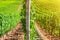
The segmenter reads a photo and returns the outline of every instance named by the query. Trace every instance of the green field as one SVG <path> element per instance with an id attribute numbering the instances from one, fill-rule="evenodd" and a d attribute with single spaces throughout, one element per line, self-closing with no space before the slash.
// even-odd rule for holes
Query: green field
<path id="1" fill-rule="evenodd" d="M 18 23 L 21 21 L 21 16 L 20 15 L 22 7 L 22 6 L 19 5 L 23 5 L 23 0 L 18 1 L 20 0 L 7 0 L 9 1 L 5 0 L 2 1 L 0 0 L 0 35 L 4 34 L 5 33 L 14 28 L 17 24 Z"/>
<path id="2" fill-rule="evenodd" d="M 42 29 L 46 29 L 44 30 L 54 36 L 59 36 L 60 32 L 59 33 L 60 27 L 60 1 L 59 0 L 53 1 L 55 0 L 32 0 L 32 5 L 31 3 L 32 8 L 31 6 L 31 12 L 32 10 L 31 15 L 35 16 L 32 18 L 38 22 L 36 23 L 40 23 L 39 24 Z M 33 32 L 33 31 L 32 30 L 32 32 Z"/>

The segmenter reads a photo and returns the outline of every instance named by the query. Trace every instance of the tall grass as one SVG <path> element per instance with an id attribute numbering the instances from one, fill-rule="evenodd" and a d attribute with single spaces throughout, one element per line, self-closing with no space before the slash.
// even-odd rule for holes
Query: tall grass
<path id="1" fill-rule="evenodd" d="M 19 21 L 20 23 L 21 19 L 20 12 L 21 12 L 22 6 L 19 5 L 23 5 L 23 1 L 22 0 L 18 1 L 19 0 L 15 1 L 17 0 L 12 1 L 8 1 L 4 0 L 6 1 L 0 1 L 0 35 L 3 35 L 4 34 L 10 30 L 11 30 L 16 26 Z M 20 10 L 19 8 L 20 6 Z M 18 11 L 18 9 L 19 9 L 19 10 Z"/>
<path id="2" fill-rule="evenodd" d="M 59 29 L 60 29 L 60 18 L 59 17 L 60 17 L 60 12 L 59 11 L 60 11 L 60 5 L 59 5 L 60 3 L 59 3 L 60 1 L 57 0 L 55 1 L 53 0 L 53 1 L 52 0 L 32 0 L 32 4 L 34 7 L 33 6 L 35 12 L 31 14 L 34 14 L 34 17 L 36 21 L 38 22 L 41 28 L 46 30 L 46 32 L 50 33 L 51 35 L 53 35 L 53 36 L 59 36 Z M 58 4 L 59 3 L 59 4 Z"/>

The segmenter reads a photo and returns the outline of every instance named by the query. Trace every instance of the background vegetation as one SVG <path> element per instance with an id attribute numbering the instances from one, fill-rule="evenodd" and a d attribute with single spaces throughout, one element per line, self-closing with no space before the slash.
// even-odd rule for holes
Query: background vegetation
<path id="1" fill-rule="evenodd" d="M 30 40 L 42 40 L 42 38 L 38 35 L 35 25 L 34 21 L 35 17 L 34 13 L 35 15 L 35 9 L 33 1 L 31 1 L 31 5 L 30 14 L 31 12 L 30 17 Z"/>
<path id="2" fill-rule="evenodd" d="M 13 1 L 9 0 L 8 1 L 6 0 L 2 1 L 0 0 L 0 35 L 2 35 L 6 33 L 14 28 L 16 27 L 14 26 L 18 25 L 16 24 L 20 22 L 22 17 L 20 16 L 21 12 L 21 9 L 24 7 L 19 5 L 23 5 L 24 0 L 23 2 L 23 0 L 11 0 Z M 20 9 L 19 10 L 19 8 L 20 8 Z"/>
<path id="3" fill-rule="evenodd" d="M 44 30 L 54 36 L 59 36 L 60 32 L 59 33 L 60 25 L 60 17 L 59 19 L 60 15 L 60 11 L 59 13 L 60 9 L 60 5 L 59 1 L 60 3 L 60 1 L 56 0 L 57 1 L 53 0 L 32 0 L 32 4 L 34 9 L 30 8 L 35 12 L 31 14 L 35 15 L 34 16 L 34 20 L 38 21 L 36 22 L 39 23 L 39 24 L 42 29 L 46 29 Z M 59 4 L 58 4 L 58 3 L 59 3 Z"/>

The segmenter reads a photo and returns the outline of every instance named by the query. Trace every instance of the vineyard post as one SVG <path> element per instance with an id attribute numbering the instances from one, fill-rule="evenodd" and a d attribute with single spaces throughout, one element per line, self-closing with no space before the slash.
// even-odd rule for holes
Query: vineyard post
<path id="1" fill-rule="evenodd" d="M 27 32 L 26 40 L 30 40 L 30 0 L 26 0 L 26 34 Z"/>

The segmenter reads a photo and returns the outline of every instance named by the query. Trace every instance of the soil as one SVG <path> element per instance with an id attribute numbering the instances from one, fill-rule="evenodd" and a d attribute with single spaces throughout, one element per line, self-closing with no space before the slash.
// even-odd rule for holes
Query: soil
<path id="1" fill-rule="evenodd" d="M 12 30 L 6 34 L 0 37 L 0 40 L 24 40 L 24 34 L 22 30 L 22 23 L 20 23 L 22 22 L 18 23 L 18 25 Z"/>
<path id="2" fill-rule="evenodd" d="M 35 25 L 38 33 L 42 38 L 44 40 L 60 40 L 60 37 L 55 37 L 46 32 L 45 29 L 41 29 L 39 24 L 35 21 Z"/>

